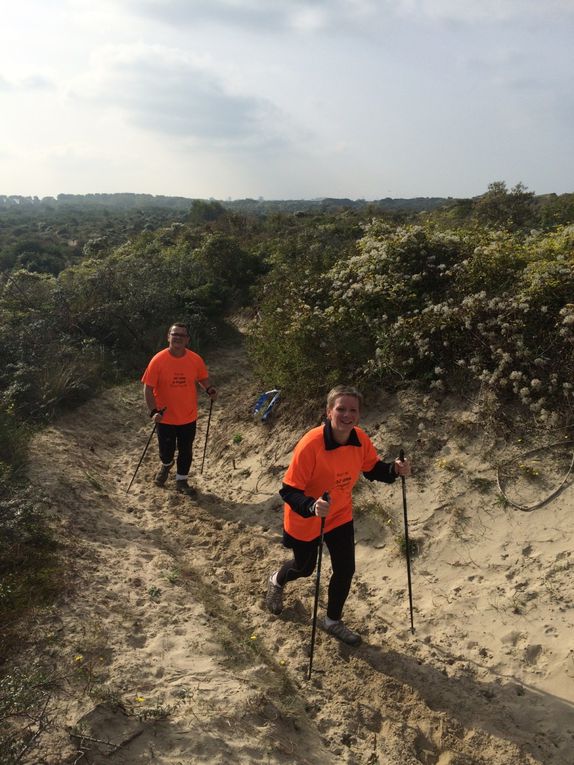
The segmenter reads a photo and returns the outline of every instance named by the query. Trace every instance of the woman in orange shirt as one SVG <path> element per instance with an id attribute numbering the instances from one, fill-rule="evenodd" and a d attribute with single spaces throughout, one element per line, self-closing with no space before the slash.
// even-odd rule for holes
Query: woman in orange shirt
<path id="1" fill-rule="evenodd" d="M 358 427 L 362 397 L 354 387 L 336 386 L 327 396 L 327 423 L 307 432 L 296 446 L 280 492 L 285 502 L 283 544 L 292 550 L 293 557 L 270 576 L 265 604 L 271 613 L 278 615 L 282 611 L 284 587 L 287 583 L 312 574 L 315 569 L 321 532 L 321 519 L 325 519 L 324 538 L 331 558 L 332 574 L 329 584 L 327 612 L 323 625 L 326 631 L 349 645 L 359 645 L 361 637 L 346 626 L 342 620 L 342 611 L 349 592 L 355 569 L 354 532 L 352 509 L 352 490 L 362 472 L 367 479 L 391 483 L 400 475 L 410 476 L 410 463 L 398 459 L 393 463 L 381 462 L 371 441 L 364 431 Z M 326 492 L 329 498 L 322 499 Z"/>

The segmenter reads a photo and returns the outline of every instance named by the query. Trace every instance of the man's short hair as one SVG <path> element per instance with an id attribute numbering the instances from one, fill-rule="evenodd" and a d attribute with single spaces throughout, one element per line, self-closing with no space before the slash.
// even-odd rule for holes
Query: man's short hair
<path id="1" fill-rule="evenodd" d="M 188 326 L 185 323 L 181 322 L 176 322 L 172 324 L 171 324 L 168 331 L 169 333 L 175 327 L 177 327 L 185 329 L 186 335 L 190 335 L 189 334 Z"/>

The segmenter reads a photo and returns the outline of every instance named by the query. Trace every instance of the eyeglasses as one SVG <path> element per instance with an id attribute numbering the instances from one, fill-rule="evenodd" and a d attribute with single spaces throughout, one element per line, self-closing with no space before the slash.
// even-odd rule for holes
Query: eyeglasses
<path id="1" fill-rule="evenodd" d="M 183 338 L 187 338 L 189 336 L 186 334 L 178 333 L 174 332 L 170 332 L 170 336 L 175 337 Z"/>

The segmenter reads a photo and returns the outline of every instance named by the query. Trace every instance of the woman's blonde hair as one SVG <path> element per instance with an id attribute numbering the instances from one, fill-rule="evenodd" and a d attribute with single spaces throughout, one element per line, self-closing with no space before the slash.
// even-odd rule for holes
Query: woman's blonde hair
<path id="1" fill-rule="evenodd" d="M 357 399 L 359 406 L 359 410 L 362 408 L 363 398 L 362 394 L 355 387 L 346 385 L 337 385 L 328 393 L 327 400 L 327 409 L 332 409 L 335 403 L 336 399 L 342 396 L 351 396 Z"/>

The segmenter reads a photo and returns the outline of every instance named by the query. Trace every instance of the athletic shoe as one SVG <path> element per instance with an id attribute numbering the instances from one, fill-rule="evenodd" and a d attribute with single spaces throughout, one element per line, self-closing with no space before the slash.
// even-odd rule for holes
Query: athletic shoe
<path id="1" fill-rule="evenodd" d="M 176 490 L 180 493 L 193 497 L 197 496 L 197 490 L 193 487 L 188 484 L 187 480 L 180 479 L 182 480 L 176 480 Z"/>
<path id="2" fill-rule="evenodd" d="M 334 622 L 329 626 L 323 621 L 323 629 L 329 634 L 336 637 L 341 641 L 351 646 L 357 646 L 361 643 L 362 639 L 359 634 L 354 632 L 345 625 L 343 621 L 339 620 Z"/>
<path id="3" fill-rule="evenodd" d="M 283 588 L 273 583 L 271 576 L 268 582 L 268 587 L 265 600 L 266 607 L 273 615 L 279 615 L 283 609 Z"/>
<path id="4" fill-rule="evenodd" d="M 169 476 L 170 470 L 174 463 L 173 462 L 168 465 L 162 464 L 160 468 L 156 474 L 154 479 L 156 486 L 163 486 L 166 482 Z"/>

